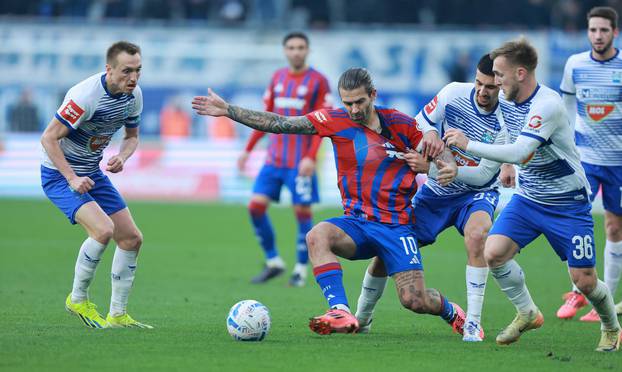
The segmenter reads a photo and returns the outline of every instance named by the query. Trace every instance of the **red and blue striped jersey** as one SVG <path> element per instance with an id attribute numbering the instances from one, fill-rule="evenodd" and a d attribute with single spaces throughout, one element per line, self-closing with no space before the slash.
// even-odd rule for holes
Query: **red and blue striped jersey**
<path id="1" fill-rule="evenodd" d="M 383 223 L 405 224 L 414 223 L 413 209 L 411 201 L 417 190 L 415 176 L 403 158 L 403 153 L 410 149 L 416 149 L 424 134 L 417 129 L 415 119 L 394 109 L 376 107 L 383 130 L 381 134 L 351 120 L 345 108 L 330 110 L 319 110 L 305 115 L 313 124 L 321 137 L 330 137 L 333 145 L 339 187 L 345 214 Z"/>
<path id="2" fill-rule="evenodd" d="M 293 73 L 287 68 L 283 68 L 276 71 L 264 95 L 265 110 L 286 116 L 301 116 L 315 110 L 332 107 L 332 101 L 328 81 L 322 74 L 312 68 L 300 73 Z M 321 140 L 320 136 L 313 136 L 293 134 L 270 134 L 266 163 L 280 168 L 297 168 L 299 161 L 304 157 L 315 159 Z M 247 144 L 246 151 L 252 151 L 258 140 L 264 136 L 264 132 L 254 131 Z"/>

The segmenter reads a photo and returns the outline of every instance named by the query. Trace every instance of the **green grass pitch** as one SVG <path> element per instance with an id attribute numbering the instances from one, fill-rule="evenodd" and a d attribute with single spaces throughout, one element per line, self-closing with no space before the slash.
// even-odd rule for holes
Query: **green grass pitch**
<path id="1" fill-rule="evenodd" d="M 0 371 L 78 370 L 82 371 L 259 370 L 368 371 L 391 370 L 449 371 L 554 370 L 622 370 L 622 352 L 604 355 L 593 351 L 599 339 L 599 325 L 557 320 L 554 314 L 569 286 L 566 268 L 543 239 L 539 239 L 518 256 L 533 297 L 545 315 L 545 327 L 525 334 L 517 344 L 502 348 L 494 343 L 495 334 L 513 319 L 514 310 L 491 278 L 488 282 L 483 317 L 487 340 L 478 344 L 463 343 L 438 317 L 418 315 L 401 308 L 392 282 L 378 306 L 371 334 L 318 336 L 310 332 L 307 326 L 308 318 L 326 311 L 325 300 L 312 279 L 305 288 L 288 288 L 286 276 L 262 286 L 249 285 L 249 279 L 260 270 L 262 255 L 253 235 L 244 206 L 216 204 L 187 204 L 130 203 L 131 210 L 145 237 L 128 311 L 136 318 L 155 326 L 154 330 L 119 329 L 93 330 L 85 328 L 78 319 L 64 312 L 64 300 L 70 290 L 76 253 L 85 235 L 80 227 L 73 226 L 46 200 L 2 200 L 0 206 Z M 454 230 L 447 230 L 434 246 L 422 249 L 427 286 L 438 288 L 452 300 L 466 306 L 464 277 L 465 255 L 461 238 Z M 257 343 L 234 342 L 226 332 L 225 318 L 230 307 L 241 299 L 256 299 L 268 306 L 272 317 L 272 331 L 264 342 Z M 272 207 L 270 211 L 277 234 L 278 245 L 289 267 L 293 267 L 295 226 L 292 209 Z M 107 313 L 110 291 L 109 270 L 114 246 L 110 244 L 105 254 L 90 292 L 103 314 Z M 366 262 L 343 262 L 346 289 L 351 305 L 355 306 Z M 602 266 L 603 222 L 599 215 L 596 219 L 596 235 L 599 270 Z M 315 221 L 342 214 L 339 208 L 316 210 Z"/>

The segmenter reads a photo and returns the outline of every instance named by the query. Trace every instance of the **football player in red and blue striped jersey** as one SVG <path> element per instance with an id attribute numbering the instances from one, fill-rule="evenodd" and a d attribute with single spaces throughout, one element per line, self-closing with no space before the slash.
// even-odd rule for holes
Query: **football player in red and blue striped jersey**
<path id="1" fill-rule="evenodd" d="M 336 110 L 321 109 L 304 116 L 289 117 L 246 109 L 228 104 L 210 90 L 208 96 L 193 98 L 193 107 L 200 115 L 225 116 L 255 129 L 275 133 L 297 133 L 330 137 L 334 147 L 338 179 L 345 216 L 329 219 L 315 226 L 306 236 L 314 274 L 330 308 L 325 314 L 311 318 L 310 329 L 319 334 L 355 332 L 359 327 L 357 319 L 351 314 L 342 281 L 343 273 L 337 256 L 352 260 L 367 259 L 378 256 L 384 261 L 388 274 L 394 277 L 401 303 L 414 312 L 438 315 L 448 322 L 456 332 L 462 333 L 465 315 L 460 307 L 450 302 L 436 290 L 425 288 L 422 263 L 413 224 L 411 200 L 416 191 L 415 173 L 411 170 L 404 158 L 407 152 L 420 149 L 439 140 L 436 133 L 424 134 L 418 129 L 414 119 L 398 111 L 373 105 L 377 95 L 368 71 L 361 68 L 352 68 L 343 73 L 339 81 L 339 92 L 344 107 Z M 442 160 L 437 160 L 437 179 L 447 183 L 454 179 L 457 171 L 450 153 L 444 152 Z"/>
<path id="2" fill-rule="evenodd" d="M 252 223 L 257 237 L 266 257 L 265 269 L 257 276 L 252 279 L 252 283 L 263 283 L 285 272 L 285 265 L 277 250 L 274 231 L 266 211 L 271 201 L 279 201 L 282 186 L 286 186 L 292 194 L 292 202 L 298 225 L 298 231 L 296 244 L 297 262 L 289 282 L 293 286 L 304 286 L 307 273 L 308 252 L 305 237 L 312 226 L 312 215 L 311 204 L 319 201 L 318 190 L 315 168 L 316 156 L 322 137 L 296 134 L 270 134 L 266 161 L 255 182 L 249 208 Z M 276 71 L 264 95 L 265 110 L 284 116 L 299 116 L 331 105 L 330 90 L 327 79 L 320 73 L 306 64 L 306 58 L 309 52 L 309 40 L 304 33 L 294 32 L 285 36 L 283 42 L 284 50 L 289 66 Z M 257 143 L 266 133 L 261 131 L 254 131 L 238 161 L 238 167 L 242 171 L 251 152 Z"/>

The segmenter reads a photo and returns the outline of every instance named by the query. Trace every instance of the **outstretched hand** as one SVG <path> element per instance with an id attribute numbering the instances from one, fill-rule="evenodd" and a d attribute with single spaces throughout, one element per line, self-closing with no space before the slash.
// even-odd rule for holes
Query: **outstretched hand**
<path id="1" fill-rule="evenodd" d="M 211 88 L 208 88 L 208 96 L 197 96 L 193 98 L 192 103 L 192 107 L 198 115 L 206 115 L 218 117 L 219 116 L 225 116 L 228 111 L 229 104 L 223 99 L 211 90 Z"/>

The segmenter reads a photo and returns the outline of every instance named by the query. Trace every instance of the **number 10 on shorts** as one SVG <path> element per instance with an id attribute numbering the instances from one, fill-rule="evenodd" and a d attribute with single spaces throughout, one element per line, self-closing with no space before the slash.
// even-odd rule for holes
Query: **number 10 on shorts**
<path id="1" fill-rule="evenodd" d="M 410 263 L 413 264 L 420 264 L 420 262 L 418 256 L 418 252 L 417 243 L 414 237 L 413 236 L 409 236 L 403 237 L 403 235 L 400 239 L 403 245 L 406 257 L 407 256 L 408 256 L 412 253 L 413 257 Z"/>

